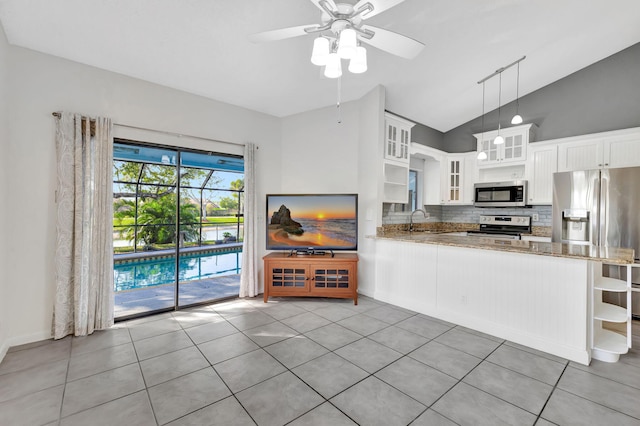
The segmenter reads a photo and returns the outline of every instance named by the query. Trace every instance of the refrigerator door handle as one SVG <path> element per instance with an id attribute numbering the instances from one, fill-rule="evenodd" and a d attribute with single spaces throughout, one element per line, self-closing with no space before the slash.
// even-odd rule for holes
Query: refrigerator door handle
<path id="1" fill-rule="evenodd" d="M 602 170 L 600 173 L 600 183 L 599 206 L 599 213 L 598 224 L 599 228 L 598 233 L 598 245 L 603 246 L 607 245 L 609 218 L 608 203 L 609 205 L 609 182 L 610 178 L 608 170 Z"/>

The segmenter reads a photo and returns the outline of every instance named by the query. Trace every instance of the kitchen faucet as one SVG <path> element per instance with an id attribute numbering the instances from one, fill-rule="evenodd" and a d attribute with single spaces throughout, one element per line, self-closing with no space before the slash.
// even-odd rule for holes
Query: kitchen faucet
<path id="1" fill-rule="evenodd" d="M 410 222 L 409 231 L 410 233 L 413 232 L 413 217 L 414 213 L 418 212 L 422 212 L 424 218 L 428 218 L 428 216 L 426 212 L 422 209 L 417 209 L 413 211 L 410 216 Z"/>

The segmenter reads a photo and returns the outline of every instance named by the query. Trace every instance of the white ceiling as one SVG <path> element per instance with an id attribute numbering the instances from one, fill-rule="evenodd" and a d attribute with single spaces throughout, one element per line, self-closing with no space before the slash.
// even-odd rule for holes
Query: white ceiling
<path id="1" fill-rule="evenodd" d="M 321 77 L 320 69 L 309 62 L 314 35 L 257 45 L 247 41 L 250 34 L 279 28 L 319 22 L 320 11 L 308 0 L 0 0 L 0 18 L 9 43 L 280 117 L 335 104 L 337 97 L 337 81 Z M 528 56 L 521 64 L 520 95 L 529 93 L 640 41 L 640 0 L 408 0 L 370 19 L 366 23 L 407 35 L 424 43 L 426 47 L 416 59 L 408 60 L 368 47 L 369 71 L 356 76 L 345 72 L 342 79 L 342 102 L 358 99 L 380 83 L 387 88 L 387 109 L 441 131 L 447 131 L 480 115 L 482 110 L 482 87 L 477 81 L 523 56 Z M 516 91 L 516 70 L 514 66 L 503 73 L 503 103 L 514 100 Z M 498 105 L 498 77 L 487 81 L 486 111 L 493 109 Z"/>

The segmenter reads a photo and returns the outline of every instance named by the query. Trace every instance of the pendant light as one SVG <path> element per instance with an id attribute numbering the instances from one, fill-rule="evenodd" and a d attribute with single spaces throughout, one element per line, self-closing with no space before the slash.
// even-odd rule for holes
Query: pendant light
<path id="1" fill-rule="evenodd" d="M 516 116 L 515 114 L 510 123 L 516 125 L 523 123 L 523 119 L 519 114 L 519 74 L 520 62 L 518 62 L 517 69 L 517 87 L 516 108 Z"/>
<path id="2" fill-rule="evenodd" d="M 500 135 L 501 125 L 500 121 L 501 115 L 501 80 L 502 72 L 500 72 L 499 75 L 499 98 L 498 119 L 498 134 L 496 138 L 494 139 L 493 143 L 496 145 L 504 144 L 504 138 Z"/>
<path id="3" fill-rule="evenodd" d="M 484 140 L 484 130 L 485 108 L 485 80 L 481 83 L 483 84 L 482 107 L 482 127 L 481 140 L 480 138 L 481 144 L 481 149 L 477 156 L 477 159 L 482 161 L 487 159 L 487 153 L 482 149 Z"/>

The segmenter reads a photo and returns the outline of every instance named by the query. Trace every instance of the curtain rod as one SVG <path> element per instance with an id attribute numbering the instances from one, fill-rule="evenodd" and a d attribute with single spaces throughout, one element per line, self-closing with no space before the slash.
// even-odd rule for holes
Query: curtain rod
<path id="1" fill-rule="evenodd" d="M 114 126 L 124 127 L 127 128 L 147 131 L 179 137 L 185 137 L 207 141 L 244 147 L 246 145 L 242 143 L 237 143 L 217 140 L 203 137 L 190 135 L 167 131 L 153 129 L 135 126 L 117 123 L 113 123 Z M 61 112 L 53 112 L 52 115 L 59 119 L 61 116 Z M 91 121 L 95 121 L 92 118 Z M 258 149 L 257 145 L 255 149 Z"/>
<path id="2" fill-rule="evenodd" d="M 500 74 L 509 68 L 517 64 L 522 61 L 527 57 L 523 55 L 523 57 L 517 60 L 512 63 L 501 68 L 500 68 L 493 73 L 484 78 L 479 81 L 478 80 L 478 84 L 482 84 L 484 82 L 488 80 L 496 75 Z"/>

